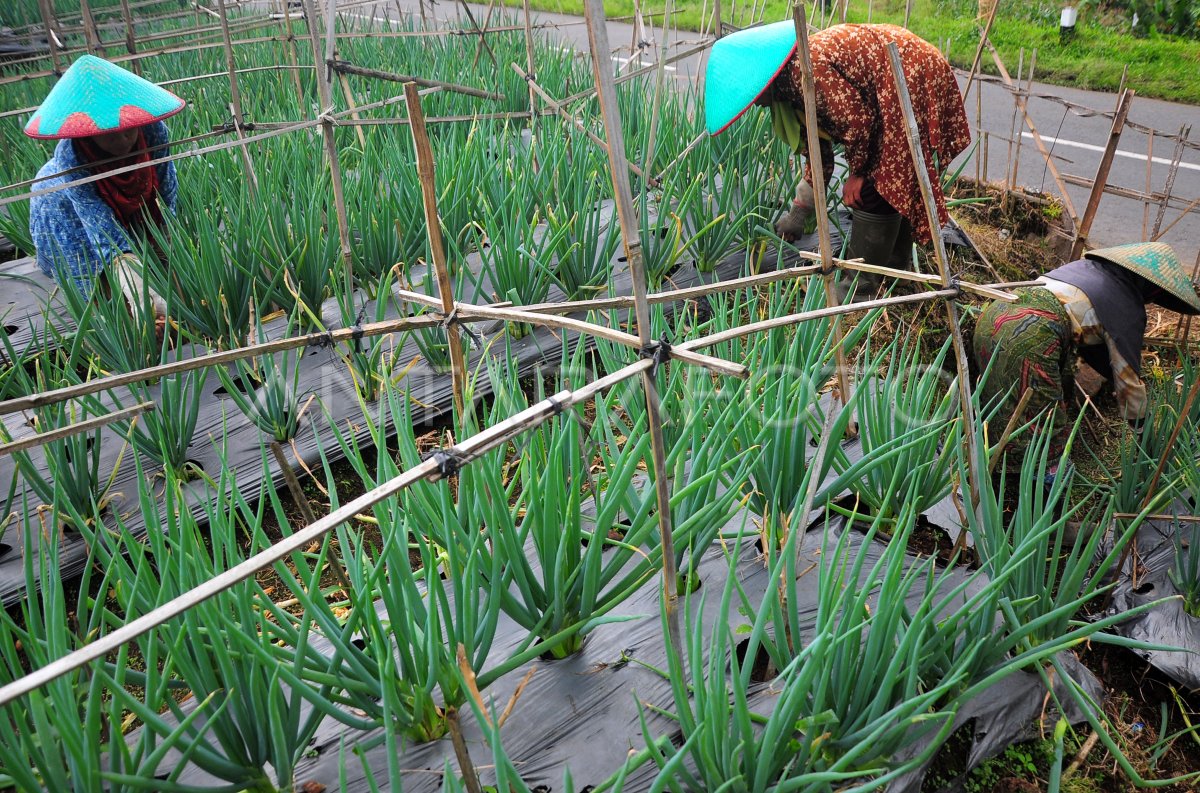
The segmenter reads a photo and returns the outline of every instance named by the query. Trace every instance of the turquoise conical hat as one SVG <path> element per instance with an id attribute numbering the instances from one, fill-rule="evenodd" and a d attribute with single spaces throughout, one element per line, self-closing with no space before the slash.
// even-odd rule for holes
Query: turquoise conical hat
<path id="1" fill-rule="evenodd" d="M 1169 309 L 1188 314 L 1200 314 L 1200 298 L 1192 281 L 1186 273 L 1175 251 L 1168 244 L 1157 242 L 1141 242 L 1094 250 L 1085 254 L 1085 258 L 1105 260 L 1138 274 L 1165 291 L 1178 300 L 1157 300 L 1153 301 Z"/>
<path id="2" fill-rule="evenodd" d="M 782 70 L 796 50 L 796 33 L 793 21 L 785 21 L 739 31 L 715 41 L 706 64 L 704 97 L 706 128 L 710 135 L 716 135 L 725 130 L 745 112 Z"/>
<path id="3" fill-rule="evenodd" d="M 64 73 L 24 128 L 24 132 L 31 137 L 45 139 L 86 137 L 145 125 L 168 117 L 183 109 L 186 102 L 174 94 L 120 67 L 92 55 L 83 55 Z"/>

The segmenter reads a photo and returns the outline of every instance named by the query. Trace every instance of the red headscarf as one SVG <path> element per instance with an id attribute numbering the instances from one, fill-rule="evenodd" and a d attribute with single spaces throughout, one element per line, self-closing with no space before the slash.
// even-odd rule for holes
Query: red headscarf
<path id="1" fill-rule="evenodd" d="M 114 212 L 117 218 L 127 230 L 133 231 L 144 225 L 148 217 L 161 227 L 163 218 L 156 200 L 159 184 L 156 165 L 110 176 L 92 183 L 102 199 Z M 109 162 L 101 162 L 112 158 L 97 146 L 91 138 L 78 138 L 74 140 L 77 153 L 85 164 L 103 163 L 89 166 L 92 173 L 99 174 L 134 164 L 150 162 L 152 156 L 146 149 L 145 135 L 140 129 L 132 154 Z"/>

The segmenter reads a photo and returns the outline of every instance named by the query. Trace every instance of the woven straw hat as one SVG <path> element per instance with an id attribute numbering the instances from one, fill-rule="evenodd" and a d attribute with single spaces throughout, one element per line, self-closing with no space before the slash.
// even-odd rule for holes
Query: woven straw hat
<path id="1" fill-rule="evenodd" d="M 24 128 L 24 132 L 31 137 L 48 139 L 84 137 L 138 127 L 169 117 L 183 109 L 186 102 L 174 94 L 120 67 L 92 55 L 83 55 L 63 74 Z"/>
<path id="2" fill-rule="evenodd" d="M 1191 280 L 1185 272 L 1176 252 L 1167 244 L 1156 242 L 1142 242 L 1094 250 L 1085 254 L 1085 258 L 1104 260 L 1136 273 L 1167 292 L 1168 295 L 1154 301 L 1169 309 L 1188 314 L 1200 314 L 1200 298 Z"/>
<path id="3" fill-rule="evenodd" d="M 782 70 L 796 50 L 796 35 L 793 21 L 785 21 L 739 31 L 715 41 L 706 63 L 704 97 L 706 128 L 710 135 L 716 135 L 725 130 L 747 110 Z"/>

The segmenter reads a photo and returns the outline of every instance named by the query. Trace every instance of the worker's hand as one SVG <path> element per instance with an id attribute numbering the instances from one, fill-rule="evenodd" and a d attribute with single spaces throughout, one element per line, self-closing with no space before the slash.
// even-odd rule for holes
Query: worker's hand
<path id="1" fill-rule="evenodd" d="M 807 223 L 814 213 L 815 198 L 811 184 L 802 180 L 798 186 L 796 197 L 792 202 L 788 212 L 777 220 L 775 226 L 776 233 L 785 241 L 791 242 L 804 235 Z"/>
<path id="2" fill-rule="evenodd" d="M 861 209 L 862 199 L 862 192 L 866 181 L 866 177 L 854 174 L 850 174 L 845 181 L 843 189 L 843 200 L 846 205 L 852 208 Z"/>

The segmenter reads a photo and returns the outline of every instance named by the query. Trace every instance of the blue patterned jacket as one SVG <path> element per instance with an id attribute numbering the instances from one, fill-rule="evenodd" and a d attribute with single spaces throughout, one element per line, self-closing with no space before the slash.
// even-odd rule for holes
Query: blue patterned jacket
<path id="1" fill-rule="evenodd" d="M 138 248 L 112 210 L 99 195 L 92 182 L 32 198 L 30 205 L 30 228 L 40 270 L 62 283 L 67 275 L 85 297 L 90 296 L 93 279 L 106 265 L 123 252 L 134 252 Z M 81 166 L 70 139 L 63 139 L 57 144 L 54 155 L 38 172 L 38 178 Z M 178 187 L 174 162 L 156 165 L 161 202 L 173 214 L 175 210 Z M 144 135 L 149 148 L 169 141 L 168 129 L 162 121 L 145 126 Z M 90 171 L 82 170 L 70 174 L 36 182 L 33 190 L 49 188 L 90 175 Z M 167 156 L 167 149 L 152 152 L 153 157 Z"/>

